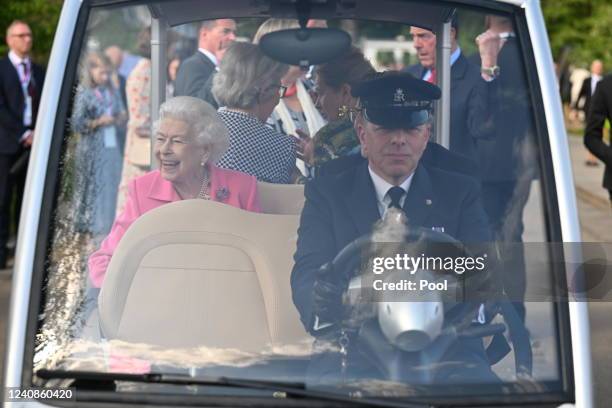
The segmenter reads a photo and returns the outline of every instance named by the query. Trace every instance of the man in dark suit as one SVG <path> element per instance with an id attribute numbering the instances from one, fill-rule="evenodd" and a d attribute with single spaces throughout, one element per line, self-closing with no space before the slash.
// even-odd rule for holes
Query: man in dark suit
<path id="1" fill-rule="evenodd" d="M 603 64 L 601 60 L 594 60 L 591 65 L 590 70 L 591 75 L 589 77 L 585 78 L 582 84 L 577 98 L 574 105 L 574 109 L 581 109 L 586 117 L 588 113 L 592 96 L 598 83 L 602 79 L 603 69 Z"/>
<path id="2" fill-rule="evenodd" d="M 6 245 L 8 240 L 10 220 L 10 206 L 14 192 L 17 199 L 16 215 L 18 218 L 27 165 L 27 151 L 31 147 L 37 111 L 44 79 L 44 72 L 42 68 L 31 61 L 29 55 L 32 45 L 32 33 L 28 25 L 24 22 L 16 20 L 11 23 L 7 29 L 6 40 L 10 50 L 8 56 L 0 59 L 0 269 L 5 267 L 8 255 Z"/>
<path id="3" fill-rule="evenodd" d="M 487 83 L 483 79 L 483 75 L 488 80 L 494 79 L 497 68 L 493 65 L 486 65 L 488 61 L 483 61 L 483 73 L 479 72 L 479 68 L 468 62 L 457 43 L 457 21 L 453 18 L 451 33 L 451 81 L 450 150 L 462 154 L 477 162 L 476 140 L 480 138 L 494 137 L 489 119 Z M 436 60 L 436 35 L 432 32 L 423 28 L 413 27 L 410 30 L 420 63 L 407 68 L 407 71 L 416 77 L 432 83 L 437 83 Z"/>
<path id="4" fill-rule="evenodd" d="M 462 242 L 486 242 L 491 238 L 486 217 L 480 202 L 478 183 L 473 178 L 423 165 L 420 161 L 428 141 L 431 102 L 440 97 L 440 90 L 435 86 L 404 73 L 387 72 L 353 87 L 353 95 L 360 98 L 361 114 L 357 121 L 357 133 L 367 162 L 349 167 L 346 171 L 317 178 L 305 186 L 305 203 L 301 218 L 294 266 L 291 277 L 293 299 L 306 330 L 319 339 L 334 336 L 340 324 L 343 306 L 341 298 L 349 283 L 342 272 L 325 270 L 321 266 L 331 261 L 345 246 L 361 236 L 372 232 L 373 225 L 392 207 L 402 209 L 407 217 L 409 226 L 442 230 Z M 490 371 L 481 345 L 464 343 L 455 357 L 474 363 L 477 370 L 471 371 L 477 376 Z M 334 356 L 325 355 L 314 358 L 310 372 L 327 373 L 336 369 Z"/>
<path id="5" fill-rule="evenodd" d="M 589 112 L 587 118 L 585 132 L 584 143 L 588 150 L 605 164 L 605 169 L 603 181 L 603 185 L 609 192 L 611 203 L 612 205 L 612 146 L 604 142 L 603 135 L 603 129 L 606 118 L 612 122 L 612 75 L 607 75 L 598 84 L 592 98 Z"/>
<path id="6" fill-rule="evenodd" d="M 198 41 L 198 51 L 193 55 L 182 62 L 178 70 L 175 85 L 174 96 L 190 96 L 199 97 L 204 87 L 212 73 L 216 71 L 219 62 L 222 58 L 226 50 L 236 37 L 236 24 L 234 20 L 227 19 L 204 21 L 200 27 Z"/>
<path id="7" fill-rule="evenodd" d="M 573 107 L 576 110 L 580 109 L 583 111 L 585 120 L 586 120 L 591 103 L 591 99 L 598 83 L 602 79 L 603 69 L 603 63 L 599 60 L 594 60 L 591 65 L 590 70 L 591 75 L 589 77 L 585 78 L 582 84 L 577 98 Z M 596 157 L 589 152 L 585 162 L 586 166 L 596 166 L 599 164 Z"/>
<path id="8" fill-rule="evenodd" d="M 492 121 L 495 133 L 495 138 L 477 140 L 478 159 L 482 169 L 482 193 L 483 205 L 488 216 L 491 228 L 497 241 L 504 243 L 515 243 L 507 245 L 505 255 L 509 273 L 503 274 L 505 289 L 514 302 L 520 317 L 525 318 L 525 309 L 522 302 L 526 287 L 525 265 L 522 247 L 516 243 L 522 243 L 523 225 L 523 210 L 527 201 L 532 179 L 537 175 L 537 165 L 535 148 L 530 137 L 535 132 L 527 80 L 512 22 L 509 18 L 490 14 L 485 19 L 486 30 L 475 39 L 480 51 L 473 58 L 474 65 L 480 66 L 482 59 L 499 68 L 498 75 L 489 88 L 489 98 L 492 102 Z"/>

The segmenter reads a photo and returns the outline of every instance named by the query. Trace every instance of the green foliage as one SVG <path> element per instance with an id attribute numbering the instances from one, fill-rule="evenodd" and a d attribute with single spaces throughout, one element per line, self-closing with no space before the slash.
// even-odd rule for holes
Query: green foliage
<path id="1" fill-rule="evenodd" d="M 566 48 L 569 61 L 578 66 L 587 67 L 594 58 L 602 59 L 608 71 L 612 66 L 612 2 L 608 0 L 540 0 L 543 10 L 554 56 L 558 60 Z M 0 11 L 0 55 L 4 55 L 8 52 L 5 40 L 5 29 L 12 20 L 19 19 L 26 21 L 32 29 L 34 36 L 33 56 L 40 63 L 45 64 L 48 60 L 55 30 L 63 2 L 62 0 L 2 0 Z M 407 35 L 408 28 L 402 25 L 386 23 L 368 23 L 359 28 L 362 35 L 378 38 L 393 38 L 398 35 Z M 480 21 L 476 22 L 471 16 L 460 15 L 460 43 L 467 53 L 476 51 L 473 42 L 473 35 L 477 33 Z M 108 38 L 110 42 L 122 45 L 129 49 L 134 43 L 134 35 L 127 35 L 121 30 L 106 30 L 114 33 L 117 38 Z M 257 24 L 255 23 L 245 31 L 251 32 Z"/>
<path id="2" fill-rule="evenodd" d="M 602 59 L 607 71 L 612 67 L 612 3 L 608 0 L 542 0 L 542 7 L 553 52 L 555 59 L 560 59 L 566 48 L 568 62 L 587 68 L 593 59 Z"/>
<path id="3" fill-rule="evenodd" d="M 54 35 L 63 2 L 62 0 L 2 0 L 0 10 L 0 55 L 6 55 L 8 48 L 5 37 L 6 33 L 6 29 L 11 22 L 16 19 L 25 21 L 30 27 L 33 33 L 34 41 L 32 53 L 34 59 L 39 63 L 46 65 L 50 53 Z"/>

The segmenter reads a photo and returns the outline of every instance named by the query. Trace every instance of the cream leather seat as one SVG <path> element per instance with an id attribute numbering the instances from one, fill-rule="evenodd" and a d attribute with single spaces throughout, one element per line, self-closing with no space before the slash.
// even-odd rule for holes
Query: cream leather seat
<path id="1" fill-rule="evenodd" d="M 113 255 L 98 299 L 101 329 L 105 337 L 132 342 L 140 342 L 169 347 L 195 347 L 199 346 L 229 348 L 258 352 L 267 346 L 279 346 L 298 343 L 309 339 L 301 324 L 292 300 L 289 279 L 295 250 L 299 215 L 265 214 L 249 212 L 216 202 L 200 200 L 185 200 L 160 207 L 143 215 L 127 231 Z M 266 211 L 273 211 L 274 200 L 262 200 Z"/>
<path id="2" fill-rule="evenodd" d="M 259 196 L 262 213 L 271 214 L 300 215 L 304 204 L 304 186 L 293 184 L 276 184 L 258 181 L 257 186 Z"/>

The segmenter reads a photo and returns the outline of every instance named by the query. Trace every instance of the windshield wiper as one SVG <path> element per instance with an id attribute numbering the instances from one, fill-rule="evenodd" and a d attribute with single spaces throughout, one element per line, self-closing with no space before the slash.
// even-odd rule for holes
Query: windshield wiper
<path id="1" fill-rule="evenodd" d="M 274 391 L 281 394 L 275 394 L 276 397 L 296 397 L 351 403 L 361 405 L 385 407 L 420 408 L 435 408 L 434 405 L 424 403 L 404 402 L 372 398 L 353 397 L 345 395 L 307 389 L 304 383 L 263 380 L 241 379 L 221 376 L 217 377 L 196 377 L 185 374 L 146 373 L 142 374 L 118 373 L 110 373 L 90 371 L 74 371 L 39 369 L 35 375 L 42 379 L 64 379 L 73 380 L 72 386 L 78 389 L 80 384 L 87 384 L 88 389 L 93 386 L 101 385 L 95 389 L 112 389 L 108 385 L 115 381 L 120 381 L 144 383 L 153 383 L 175 385 L 193 385 L 214 386 Z"/>

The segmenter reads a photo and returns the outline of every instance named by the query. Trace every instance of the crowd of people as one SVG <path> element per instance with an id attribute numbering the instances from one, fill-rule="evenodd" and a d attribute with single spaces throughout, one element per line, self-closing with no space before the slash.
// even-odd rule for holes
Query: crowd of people
<path id="1" fill-rule="evenodd" d="M 561 97 L 564 107 L 564 112 L 569 124 L 575 127 L 584 127 L 584 142 L 587 152 L 584 164 L 591 167 L 597 167 L 602 161 L 605 166 L 602 186 L 608 191 L 612 206 L 612 146 L 609 141 L 609 124 L 612 120 L 612 74 L 605 75 L 604 65 L 601 60 L 595 59 L 591 63 L 588 71 L 581 69 L 572 69 L 568 66 L 556 65 Z"/>
<path id="2" fill-rule="evenodd" d="M 83 176 L 92 183 L 121 184 L 119 205 L 111 206 L 117 217 L 105 217 L 110 223 L 94 229 L 95 214 L 82 213 L 90 218 L 91 233 L 103 239 L 87 263 L 92 286 L 101 287 L 112 254 L 130 225 L 144 213 L 165 203 L 188 199 L 209 199 L 258 213 L 257 181 L 272 183 L 305 183 L 305 199 L 291 279 L 292 296 L 306 330 L 318 339 L 336 336 L 343 294 L 348 284 L 342 273 L 323 273 L 322 267 L 350 242 L 369 231 L 392 207 L 408 214 L 410 225 L 444 232 L 463 242 L 522 242 L 522 212 L 535 174 L 532 157 L 525 153 L 532 125 L 527 86 L 511 21 L 498 16 L 487 16 L 484 31 L 475 40 L 479 53 L 470 57 L 464 55 L 458 42 L 458 22 L 453 19 L 451 33 L 450 149 L 432 142 L 434 101 L 440 98 L 436 69 L 436 34 L 416 26 L 410 29 L 420 63 L 400 71 L 378 72 L 355 46 L 330 61 L 307 71 L 272 60 L 257 45 L 263 34 L 298 26 L 296 21 L 271 19 L 261 24 L 252 42 L 236 42 L 236 22 L 228 19 L 208 21 L 200 26 L 197 52 L 178 65 L 172 93 L 160 108 L 159 120 L 152 124 L 148 92 L 151 73 L 149 56 L 145 50 L 125 81 L 128 119 L 126 132 L 119 129 L 126 121 L 119 89 L 112 105 L 96 104 L 96 109 L 83 109 L 91 115 L 84 121 L 79 109 L 74 111 L 72 126 L 77 133 L 108 150 L 107 134 L 126 134 L 121 177 L 104 172 L 105 179 L 96 182 L 96 165 L 91 165 Z M 518 316 L 524 321 L 525 264 L 520 249 L 498 247 L 512 262 L 512 272 L 503 283 L 514 302 Z M 494 377 L 480 341 L 460 341 L 452 356 L 476 368 L 463 373 L 467 379 L 488 380 Z M 90 99 L 113 93 L 113 73 L 108 73 L 104 82 L 81 82 L 76 100 L 92 93 Z M 335 364 L 336 355 L 321 355 L 311 366 L 319 378 Z M 148 159 L 152 150 L 159 168 L 152 171 Z M 114 160 L 120 160 L 118 142 L 111 145 Z M 98 191 L 96 200 L 108 199 Z M 324 22 L 315 21 L 308 24 L 322 26 Z M 454 376 L 452 370 L 439 375 Z"/>

